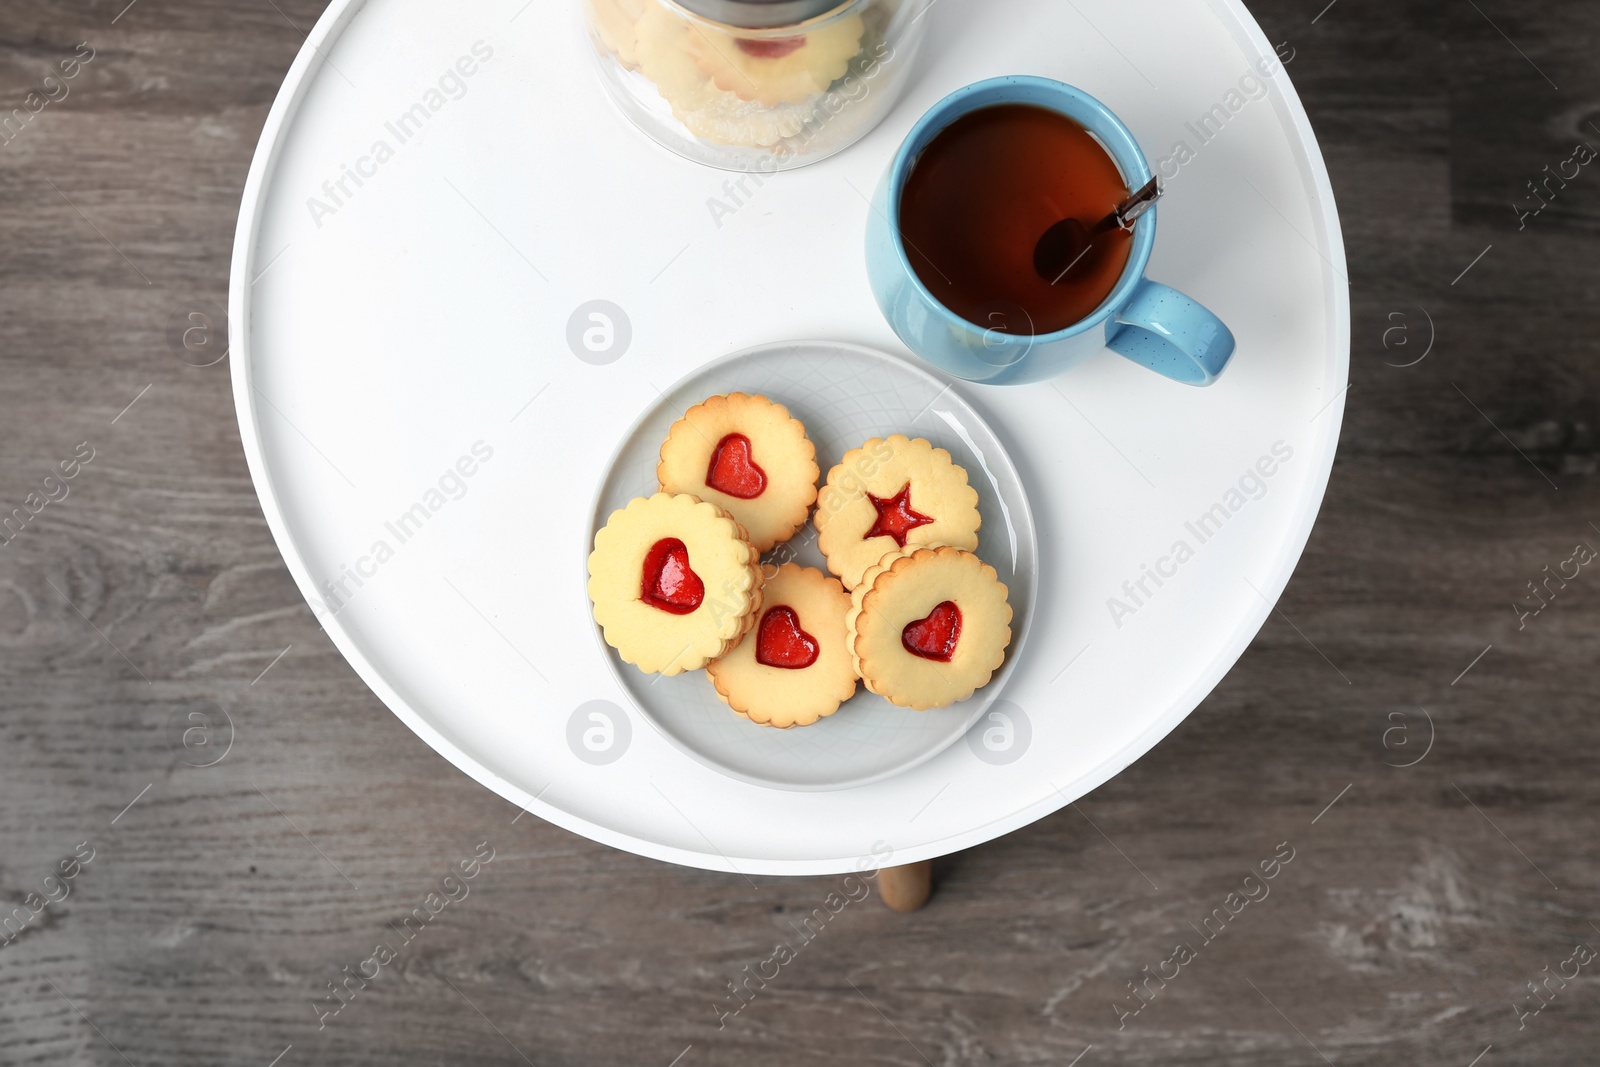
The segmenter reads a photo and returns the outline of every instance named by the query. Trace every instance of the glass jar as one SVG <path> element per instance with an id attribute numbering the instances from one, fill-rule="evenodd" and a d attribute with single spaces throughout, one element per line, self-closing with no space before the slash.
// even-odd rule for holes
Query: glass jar
<path id="1" fill-rule="evenodd" d="M 769 172 L 803 166 L 842 150 L 868 132 L 888 113 L 905 84 L 926 24 L 923 16 L 933 0 L 666 0 L 582 0 L 604 83 L 627 117 L 659 143 L 688 158 L 727 170 Z"/>

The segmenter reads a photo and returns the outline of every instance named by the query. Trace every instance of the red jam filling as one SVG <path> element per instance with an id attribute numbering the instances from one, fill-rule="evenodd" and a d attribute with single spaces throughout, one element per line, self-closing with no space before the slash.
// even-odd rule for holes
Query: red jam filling
<path id="1" fill-rule="evenodd" d="M 757 662 L 765 666 L 794 670 L 810 667 L 818 658 L 819 646 L 814 637 L 802 629 L 797 616 L 792 607 L 778 606 L 767 610 L 763 616 L 758 629 L 756 652 Z"/>
<path id="2" fill-rule="evenodd" d="M 909 481 L 893 498 L 880 498 L 869 493 L 867 495 L 877 512 L 876 520 L 870 530 L 865 534 L 864 539 L 887 535 L 893 538 L 900 547 L 905 547 L 907 535 L 916 528 L 936 521 L 913 510 L 910 501 L 910 486 Z"/>
<path id="3" fill-rule="evenodd" d="M 803 35 L 790 37 L 761 39 L 736 39 L 738 49 L 753 57 L 765 59 L 777 59 L 785 57 L 804 46 L 807 38 Z"/>
<path id="4" fill-rule="evenodd" d="M 960 637 L 962 615 L 955 602 L 946 601 L 936 606 L 930 614 L 921 620 L 910 623 L 902 631 L 902 642 L 907 651 L 920 657 L 940 662 L 950 662 Z"/>
<path id="5" fill-rule="evenodd" d="M 763 493 L 768 482 L 765 473 L 753 460 L 750 440 L 742 434 L 732 433 L 723 437 L 713 450 L 706 477 L 706 486 L 738 499 L 754 499 Z"/>
<path id="6" fill-rule="evenodd" d="M 687 548 L 681 540 L 667 537 L 656 542 L 646 555 L 642 569 L 641 598 L 646 604 L 674 615 L 687 615 L 699 608 L 704 599 L 704 584 L 690 567 Z"/>

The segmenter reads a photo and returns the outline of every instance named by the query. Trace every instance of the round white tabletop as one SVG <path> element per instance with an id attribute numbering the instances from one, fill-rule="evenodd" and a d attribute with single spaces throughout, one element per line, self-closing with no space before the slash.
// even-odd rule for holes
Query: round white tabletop
<path id="1" fill-rule="evenodd" d="M 1238 0 L 948 0 L 932 8 L 927 44 L 907 94 L 881 126 L 840 156 L 757 184 L 680 159 L 637 134 L 600 90 L 574 1 L 335 0 L 308 39 L 272 109 L 246 186 L 234 256 L 230 312 L 235 395 L 245 450 L 266 516 L 291 572 L 337 647 L 392 711 L 448 760 L 513 803 L 592 839 L 666 861 L 744 873 L 815 874 L 924 859 L 981 843 L 1050 813 L 1096 787 L 1149 749 L 1197 705 L 1243 652 L 1288 580 L 1316 517 L 1337 443 L 1349 357 L 1348 292 L 1336 208 L 1315 139 L 1289 81 L 1295 42 L 1268 42 Z M 1078 85 L 1118 110 L 1167 180 L 1151 274 L 1215 309 L 1239 339 L 1232 366 L 1207 390 L 1172 384 L 1109 353 L 1043 386 L 955 388 L 999 434 L 1027 485 L 1039 539 L 1038 593 L 1028 644 L 991 713 L 940 755 L 892 778 L 838 790 L 785 791 L 724 775 L 663 738 L 632 706 L 593 640 L 583 570 L 596 490 L 622 434 L 679 378 L 726 353 L 770 341 L 825 337 L 909 356 L 880 316 L 867 287 L 861 242 L 872 186 L 913 121 L 954 87 L 1004 73 L 1039 73 Z M 570 343 L 599 300 L 616 331 L 603 358 Z"/>

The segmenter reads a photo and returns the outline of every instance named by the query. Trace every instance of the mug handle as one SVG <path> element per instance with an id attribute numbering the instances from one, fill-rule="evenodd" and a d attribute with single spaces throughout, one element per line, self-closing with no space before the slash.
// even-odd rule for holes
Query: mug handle
<path id="1" fill-rule="evenodd" d="M 1113 331 L 1108 338 L 1106 346 L 1119 354 L 1166 377 L 1185 384 L 1199 386 L 1210 385 L 1222 371 L 1235 350 L 1235 338 L 1219 317 L 1181 292 L 1146 278 L 1140 281 L 1128 303 L 1115 314 Z"/>

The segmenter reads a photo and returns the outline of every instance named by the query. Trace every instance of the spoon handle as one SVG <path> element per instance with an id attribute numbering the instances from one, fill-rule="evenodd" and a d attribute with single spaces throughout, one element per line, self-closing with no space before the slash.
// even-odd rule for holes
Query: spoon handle
<path id="1" fill-rule="evenodd" d="M 1124 229 L 1131 229 L 1134 222 L 1151 207 L 1162 194 L 1157 177 L 1152 177 L 1148 182 L 1119 205 L 1112 217 L 1116 225 Z"/>

